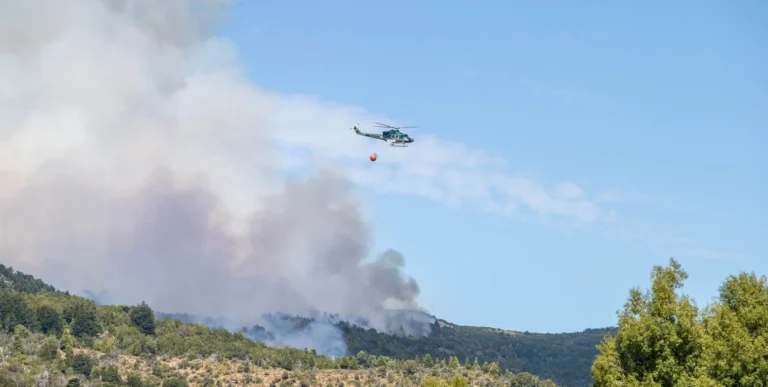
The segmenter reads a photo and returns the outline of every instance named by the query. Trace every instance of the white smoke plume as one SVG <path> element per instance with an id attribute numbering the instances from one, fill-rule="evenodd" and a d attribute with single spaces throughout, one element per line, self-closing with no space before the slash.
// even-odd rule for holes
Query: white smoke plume
<path id="1" fill-rule="evenodd" d="M 369 253 L 370 232 L 348 179 L 328 168 L 302 180 L 284 181 L 273 147 L 275 118 L 281 102 L 278 97 L 259 89 L 242 76 L 234 47 L 211 33 L 225 2 L 210 0 L 0 0 L 0 261 L 43 278 L 62 289 L 107 289 L 114 302 L 134 303 L 145 300 L 158 310 L 252 321 L 265 312 L 304 314 L 323 312 L 368 318 L 374 327 L 387 330 L 386 308 L 418 309 L 419 285 L 402 274 L 403 256 L 388 250 L 372 263 L 362 261 Z"/>

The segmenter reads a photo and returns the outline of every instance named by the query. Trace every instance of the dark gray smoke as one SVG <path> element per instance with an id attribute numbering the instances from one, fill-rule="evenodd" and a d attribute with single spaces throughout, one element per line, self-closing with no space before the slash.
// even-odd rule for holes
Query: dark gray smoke
<path id="1" fill-rule="evenodd" d="M 263 313 L 276 311 L 304 315 L 320 312 L 365 317 L 377 330 L 419 332 L 424 328 L 396 323 L 386 309 L 418 309 L 418 283 L 402 274 L 403 256 L 391 249 L 368 263 L 370 228 L 362 216 L 350 182 L 332 169 L 323 169 L 307 178 L 285 181 L 273 153 L 274 115 L 281 97 L 259 90 L 242 76 L 234 46 L 210 34 L 225 2 L 210 0 L 113 0 L 0 0 L 0 253 L 1 261 L 42 277 L 65 290 L 107 290 L 111 301 L 132 304 L 144 299 L 157 310 L 227 318 L 244 322 L 257 321 Z"/>

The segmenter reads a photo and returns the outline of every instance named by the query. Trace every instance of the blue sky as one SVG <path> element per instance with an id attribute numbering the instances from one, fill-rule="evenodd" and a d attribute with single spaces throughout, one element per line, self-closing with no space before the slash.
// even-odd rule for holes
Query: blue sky
<path id="1" fill-rule="evenodd" d="M 287 117 L 320 117 L 323 123 L 288 142 L 345 165 L 358 186 L 375 227 L 376 249 L 396 248 L 406 256 L 406 271 L 421 283 L 423 304 L 436 315 L 456 323 L 542 332 L 560 332 L 612 325 L 632 286 L 648 287 L 651 267 L 675 256 L 691 274 L 685 289 L 701 304 L 708 302 L 727 275 L 744 270 L 767 274 L 766 205 L 768 127 L 768 50 L 766 46 L 768 5 L 758 1 L 623 2 L 407 1 L 372 2 L 334 0 L 240 2 L 222 33 L 236 43 L 247 74 L 258 87 L 284 95 L 291 102 L 282 114 Z M 352 135 L 347 129 L 359 119 L 370 130 L 368 117 L 384 117 L 394 123 L 419 126 L 412 148 L 394 149 Z M 372 166 L 365 158 L 375 150 L 381 159 Z"/>

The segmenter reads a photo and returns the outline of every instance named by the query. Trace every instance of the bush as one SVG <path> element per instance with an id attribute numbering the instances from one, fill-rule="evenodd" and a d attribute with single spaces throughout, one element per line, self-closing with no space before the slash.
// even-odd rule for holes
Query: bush
<path id="1" fill-rule="evenodd" d="M 186 387 L 187 385 L 187 381 L 181 378 L 175 377 L 164 380 L 162 386 L 165 387 Z"/>
<path id="2" fill-rule="evenodd" d="M 72 357 L 69 365 L 76 373 L 84 375 L 87 377 L 90 377 L 94 364 L 93 358 L 83 354 L 77 354 Z"/>
<path id="3" fill-rule="evenodd" d="M 104 368 L 101 374 L 102 381 L 109 383 L 121 383 L 122 379 L 119 374 L 118 368 L 114 365 L 109 365 Z"/>
<path id="4" fill-rule="evenodd" d="M 51 361 L 58 358 L 58 350 L 60 346 L 60 342 L 54 337 L 46 337 L 43 341 L 41 345 L 38 350 L 38 356 L 43 360 L 47 361 Z"/>
<path id="5" fill-rule="evenodd" d="M 126 380 L 126 385 L 130 387 L 142 387 L 143 385 L 142 379 L 140 375 L 140 374 L 134 372 L 134 373 L 129 374 Z"/>

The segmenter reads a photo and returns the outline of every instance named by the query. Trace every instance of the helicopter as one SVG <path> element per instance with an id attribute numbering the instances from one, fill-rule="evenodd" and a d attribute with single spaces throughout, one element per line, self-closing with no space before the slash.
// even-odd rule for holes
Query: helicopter
<path id="1" fill-rule="evenodd" d="M 392 147 L 407 147 L 409 143 L 414 143 L 414 139 L 407 134 L 400 131 L 400 129 L 411 128 L 417 128 L 414 126 L 409 126 L 397 127 L 379 123 L 375 123 L 377 127 L 386 129 L 381 134 L 361 132 L 356 125 L 351 128 L 358 135 L 364 136 L 388 142 Z"/>

